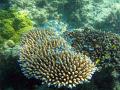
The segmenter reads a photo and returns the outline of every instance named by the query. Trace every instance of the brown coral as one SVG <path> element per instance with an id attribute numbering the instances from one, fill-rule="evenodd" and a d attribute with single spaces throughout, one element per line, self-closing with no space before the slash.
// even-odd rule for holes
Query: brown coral
<path id="1" fill-rule="evenodd" d="M 105 32 L 97 30 L 89 29 L 90 28 L 86 28 L 82 30 L 80 29 L 72 31 L 68 32 L 70 31 L 65 32 L 64 35 L 65 36 L 64 39 L 69 42 L 71 40 L 73 41 L 70 43 L 72 47 L 73 47 L 76 52 L 80 52 L 83 53 L 89 57 L 90 57 L 92 61 L 97 63 L 97 67 L 98 67 L 100 71 L 102 68 L 111 67 L 117 70 L 118 71 L 120 71 L 120 36 L 117 34 L 110 32 Z"/>
<path id="2" fill-rule="evenodd" d="M 20 63 L 21 69 L 25 75 L 29 78 L 32 77 L 43 80 L 43 82 L 48 84 L 49 85 L 54 85 L 59 87 L 64 86 L 71 88 L 76 86 L 78 84 L 83 83 L 83 81 L 86 81 L 91 78 L 92 75 L 96 69 L 96 68 L 93 62 L 91 62 L 90 58 L 89 58 L 86 56 L 79 53 L 74 52 L 64 39 L 62 37 L 58 36 L 51 30 L 34 30 L 32 31 L 31 31 L 27 34 L 23 36 L 23 38 L 21 42 L 20 57 L 19 61 Z"/>

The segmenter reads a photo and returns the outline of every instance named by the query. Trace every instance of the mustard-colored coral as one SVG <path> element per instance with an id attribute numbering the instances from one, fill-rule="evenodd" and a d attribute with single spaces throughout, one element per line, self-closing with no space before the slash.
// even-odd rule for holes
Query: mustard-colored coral
<path id="1" fill-rule="evenodd" d="M 0 44 L 2 44 L 6 41 L 8 40 L 12 40 L 16 43 L 18 43 L 20 39 L 22 33 L 26 32 L 32 29 L 32 22 L 27 15 L 27 12 L 19 12 L 15 10 L 0 10 L 0 28 L 1 26 L 0 31 L 0 37 L 3 38 L 4 42 L 3 40 Z"/>
<path id="2" fill-rule="evenodd" d="M 62 37 L 58 36 L 51 30 L 36 30 L 38 29 L 30 31 L 28 34 L 26 34 L 24 35 L 21 40 L 20 57 L 20 58 L 18 61 L 20 64 L 21 69 L 25 76 L 29 78 L 33 77 L 37 79 L 43 80 L 43 83 L 45 83 L 49 85 L 53 85 L 58 87 L 65 86 L 69 88 L 75 87 L 77 85 L 84 82 L 84 81 L 88 81 L 88 79 L 91 79 L 93 73 L 95 72 L 96 68 L 94 64 L 90 59 L 90 58 L 80 53 L 77 53 L 72 50 L 72 49 Z"/>

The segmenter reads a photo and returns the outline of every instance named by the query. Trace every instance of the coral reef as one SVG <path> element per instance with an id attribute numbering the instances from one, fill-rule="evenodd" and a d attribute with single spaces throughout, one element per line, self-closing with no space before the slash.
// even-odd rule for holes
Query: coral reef
<path id="1" fill-rule="evenodd" d="M 65 32 L 67 30 L 68 26 L 67 24 L 59 20 L 50 20 L 46 22 L 45 22 L 42 27 L 46 29 L 50 29 L 54 30 L 55 33 L 60 35 L 61 34 L 62 36 L 63 32 Z"/>
<path id="2" fill-rule="evenodd" d="M 56 0 L 51 0 L 53 1 L 45 0 L 32 0 L 28 2 L 27 0 L 18 0 L 20 1 L 14 0 L 10 0 L 11 8 L 16 8 L 20 11 L 23 10 L 27 11 L 29 13 L 28 16 L 36 23 L 34 24 L 38 26 L 42 24 L 43 24 L 48 20 L 62 20 L 66 21 L 69 25 L 75 28 L 83 27 L 87 26 L 91 26 L 97 29 L 98 31 L 98 28 L 103 30 L 104 31 L 110 30 L 114 31 L 114 29 L 117 29 L 117 32 L 120 32 L 118 31 L 119 25 L 119 13 L 120 2 L 117 0 L 110 0 L 108 3 L 108 0 L 73 0 L 60 0 L 62 1 Z M 111 25 L 112 28 L 107 28 L 108 25 Z M 116 12 L 117 10 L 118 12 Z"/>
<path id="3" fill-rule="evenodd" d="M 74 49 L 78 52 L 82 52 L 86 55 L 90 57 L 94 62 L 99 62 L 99 64 L 103 65 L 110 64 L 110 63 L 116 67 L 120 68 L 119 67 L 120 61 L 120 55 L 119 57 L 120 51 L 120 36 L 116 34 L 109 32 L 104 32 L 95 30 L 91 30 L 87 28 L 84 30 L 80 29 L 73 31 L 69 32 L 69 31 L 65 33 L 65 37 L 68 42 L 70 42 L 70 43 Z M 71 42 L 69 41 L 72 40 Z"/>
<path id="4" fill-rule="evenodd" d="M 65 86 L 69 88 L 75 87 L 75 86 L 79 84 L 88 81 L 90 78 L 91 80 L 92 75 L 95 71 L 96 69 L 95 65 L 90 59 L 90 58 L 80 53 L 77 53 L 72 50 L 72 49 L 63 38 L 57 35 L 51 30 L 42 30 L 37 29 L 30 31 L 30 32 L 22 37 L 20 52 L 20 58 L 18 61 L 20 64 L 21 69 L 25 76 L 29 78 L 33 77 L 37 79 L 39 79 L 43 81 L 43 83 L 47 83 L 48 87 L 49 85 L 53 85 L 59 87 Z"/>
<path id="5" fill-rule="evenodd" d="M 25 10 L 29 12 L 29 15 L 34 22 L 35 20 L 35 24 L 43 24 L 46 20 L 55 19 L 60 19 L 65 20 L 71 24 L 69 25 L 75 26 L 73 27 L 78 27 L 82 26 L 86 23 L 88 23 L 91 18 L 93 19 L 92 15 L 90 14 L 94 11 L 93 8 L 92 3 L 93 5 L 93 0 L 89 1 L 89 0 L 61 0 L 62 1 L 56 0 L 51 0 L 53 1 L 45 0 L 46 1 L 42 0 L 32 0 L 29 2 L 26 0 L 22 1 L 24 0 L 18 0 L 20 1 L 14 0 L 10 0 L 11 8 L 17 8 L 19 10 Z M 72 7 L 71 5 L 72 3 Z"/>
<path id="6" fill-rule="evenodd" d="M 15 47 L 11 46 L 13 47 L 10 46 L 10 48 L 8 44 L 6 47 L 1 47 L 0 50 L 0 78 L 1 76 L 0 81 L 0 90 L 34 90 L 36 85 L 40 85 L 38 86 L 42 85 L 40 83 L 42 82 L 32 79 L 28 79 L 22 74 L 19 66 L 17 61 L 19 58 L 19 50 L 20 46 L 18 45 L 13 46 Z M 13 41 L 10 41 L 6 42 L 6 44 L 10 42 L 10 43 Z"/>
<path id="7" fill-rule="evenodd" d="M 0 78 L 0 90 L 68 90 L 70 89 L 65 87 L 71 87 L 78 86 L 71 90 L 120 90 L 120 36 L 117 34 L 120 34 L 120 0 L 0 0 Z M 75 80 L 79 80 L 73 77 L 78 74 L 74 71 L 75 66 L 79 68 L 79 67 L 83 68 L 82 65 L 87 63 L 90 65 L 86 66 L 85 64 L 84 67 L 88 71 L 89 66 L 94 62 L 98 70 L 91 78 L 89 83 L 75 84 Z M 34 27 L 40 27 L 49 30 L 41 31 L 42 30 L 29 31 Z M 87 78 L 82 81 L 83 76 L 87 71 L 80 71 L 83 72 L 80 76 L 80 82 L 89 81 Z M 22 34 L 29 32 L 22 37 L 21 46 L 19 42 Z M 57 77 L 60 84 L 58 82 L 54 83 L 54 80 L 57 80 Z M 46 72 L 42 69 L 47 67 Z M 54 76 L 56 71 L 57 75 L 59 76 Z M 79 66 L 76 66 L 78 61 Z M 66 81 L 62 82 L 63 81 L 66 77 Z M 45 63 L 48 61 L 49 65 Z M 44 33 L 43 36 L 40 32 Z M 21 55 L 20 60 L 18 57 Z M 24 77 L 25 74 L 28 78 Z M 78 30 L 77 28 L 83 28 Z M 66 70 L 70 72 L 66 73 Z M 64 78 L 64 74 L 67 74 Z M 45 83 L 41 85 L 43 81 Z M 50 87 L 46 86 L 50 84 Z M 53 87 L 57 86 L 61 88 Z M 78 60 L 74 59 L 77 57 Z M 19 49 L 21 49 L 20 54 Z M 67 61 L 69 57 L 69 62 Z M 85 62 L 82 64 L 83 60 Z M 37 70 L 41 70 L 40 72 Z M 68 75 L 69 73 L 72 75 Z M 71 80 L 73 84 L 71 84 Z M 68 84 L 64 83 L 68 82 Z M 27 34 L 31 33 L 30 35 Z M 67 65 L 64 67 L 62 66 Z M 52 71 L 57 70 L 54 72 Z M 24 74 L 23 76 L 22 71 Z"/>
<path id="8" fill-rule="evenodd" d="M 33 0 L 29 1 L 25 0 L 18 0 L 20 1 L 16 0 L 10 0 L 11 9 L 12 8 L 18 8 L 16 9 L 20 11 L 23 10 L 28 11 L 29 15 L 29 16 L 35 23 L 35 25 L 39 25 L 44 23 L 45 21 L 49 19 L 54 19 L 52 18 L 56 19 L 57 17 L 57 19 L 61 17 L 61 14 L 59 13 L 59 9 L 61 6 L 61 9 L 64 4 L 65 2 L 66 4 L 66 0 L 58 1 L 60 0 L 51 0 L 53 1 L 45 0 Z"/>
<path id="9" fill-rule="evenodd" d="M 18 43 L 20 38 L 21 34 L 28 31 L 32 28 L 32 21 L 28 18 L 26 13 L 24 12 L 18 12 L 15 10 L 7 10 L 9 9 L 5 10 L 7 9 L 3 10 L 4 9 L 0 10 L 1 14 L 0 12 L 0 28 L 1 26 L 0 31 L 0 36 L 2 39 L 0 44 L 2 44 L 7 40 L 13 40 L 13 42 Z"/>
<path id="10" fill-rule="evenodd" d="M 119 22 L 120 16 L 120 4 L 117 3 L 110 6 L 113 6 L 111 7 L 112 11 L 110 12 L 109 12 L 108 16 L 103 19 L 102 21 L 98 22 L 97 21 L 94 27 L 97 29 L 100 29 L 104 31 L 111 31 L 115 33 L 120 34 L 119 27 L 120 29 L 120 20 Z M 109 27 L 108 28 L 108 26 L 109 26 Z"/>
<path id="11" fill-rule="evenodd" d="M 93 10 L 93 6 L 92 3 L 93 5 L 93 0 L 73 0 L 75 1 L 71 0 L 67 0 L 69 1 L 62 7 L 64 7 L 63 11 L 64 9 L 64 14 L 68 23 L 74 27 L 76 28 L 86 25 L 84 24 L 88 24 L 91 20 L 92 19 L 91 16 L 91 12 L 95 11 Z"/>
<path id="12" fill-rule="evenodd" d="M 51 87 L 43 86 L 34 80 L 28 79 L 24 77 L 21 73 L 20 69 L 17 64 L 19 45 L 18 47 L 14 46 L 14 44 L 11 40 L 4 43 L 6 44 L 3 50 L 1 49 L 0 55 L 1 59 L 0 57 L 1 66 L 0 64 L 1 71 L 0 75 L 2 78 L 0 81 L 0 85 L 2 85 L 2 89 L 6 88 L 23 89 L 27 90 L 29 88 L 33 90 L 43 90 L 47 89 L 54 90 L 66 90 L 66 88 L 59 88 L 59 89 Z M 93 57 L 91 57 L 91 60 L 99 62 L 98 63 L 97 65 L 102 67 L 102 69 L 100 69 L 100 72 L 96 72 L 92 78 L 90 83 L 85 83 L 78 85 L 76 86 L 78 87 L 71 89 L 74 90 L 80 90 L 78 89 L 85 90 L 108 90 L 106 89 L 113 90 L 119 90 L 119 76 L 120 78 L 119 69 L 119 60 L 118 63 L 114 64 L 115 61 L 108 61 L 108 62 L 102 58 L 99 57 L 100 61 L 98 60 L 93 60 Z M 115 34 L 111 33 L 108 33 L 100 31 L 100 32 L 92 30 L 82 30 L 84 31 L 77 30 L 79 31 L 70 31 L 65 33 L 65 37 L 67 41 L 72 41 L 68 44 L 70 44 L 75 48 L 73 49 L 77 51 L 76 52 L 82 52 L 82 50 L 84 51 L 87 49 L 88 53 L 90 53 L 90 55 L 94 55 L 90 49 L 93 47 L 89 47 L 89 49 L 85 48 L 84 46 L 81 51 L 80 47 L 80 45 L 78 49 L 78 42 L 80 42 L 79 45 L 81 44 L 89 44 L 89 46 L 95 45 L 94 39 L 95 39 L 97 39 L 100 43 L 99 42 L 100 46 L 102 42 L 99 41 L 104 41 L 102 38 L 104 37 L 99 35 L 106 35 L 105 42 L 107 43 L 104 45 L 108 45 L 107 41 L 112 39 L 113 38 L 118 41 L 115 42 L 118 43 L 119 43 L 119 38 L 119 36 Z M 48 45 L 44 43 L 47 43 L 44 38 L 49 37 L 48 40 L 49 41 L 54 42 L 54 44 L 50 44 L 50 47 L 56 44 L 56 42 L 60 40 L 61 43 L 57 44 L 61 46 L 59 47 L 55 47 L 51 49 L 52 50 L 48 49 L 48 52 L 44 52 L 44 54 L 44 55 L 54 51 L 58 54 L 53 53 L 54 58 L 56 58 L 58 56 L 62 55 L 63 51 L 67 49 L 65 48 L 69 48 L 66 50 L 70 53 L 72 57 L 74 57 L 73 53 L 76 53 L 74 52 L 72 53 L 69 52 L 72 48 L 68 45 L 67 45 L 65 40 L 62 38 L 57 37 L 59 36 L 54 35 L 55 32 L 47 32 L 50 34 L 46 36 L 46 35 L 47 29 L 46 31 L 42 31 L 45 33 L 40 35 L 45 35 L 38 40 L 39 45 Z M 33 33 L 31 33 L 31 34 L 23 36 L 22 40 L 24 40 L 20 43 L 24 43 L 21 45 L 23 46 L 27 48 L 27 47 L 23 45 L 27 44 L 28 42 L 30 43 L 37 44 L 32 42 L 36 41 L 38 39 L 33 39 L 29 37 L 34 34 L 36 36 L 36 35 L 39 36 L 39 34 Z M 33 73 L 28 73 L 30 72 L 26 73 L 30 76 L 35 78 Z M 61 60 L 60 62 L 58 58 L 56 62 L 57 65 L 61 64 Z M 118 44 L 117 51 L 115 48 L 115 50 L 111 55 L 119 50 L 118 47 L 119 44 Z M 31 69 L 25 70 L 27 69 L 22 69 L 25 73 Z M 23 59 L 21 62 L 21 64 L 25 63 Z M 37 54 L 31 52 L 30 54 L 32 57 L 32 54 Z M 12 42 L 13 46 L 9 45 L 10 42 L 11 44 Z M 78 38 L 79 40 L 80 41 L 75 42 Z M 103 51 L 100 51 L 101 49 L 99 50 L 102 54 Z M 35 49 L 35 52 L 37 52 L 37 49 Z M 40 53 L 41 57 L 43 54 L 41 53 Z M 42 32 L 41 31 L 38 30 L 38 32 Z M 109 41 L 109 45 L 112 45 L 110 43 Z M 63 43 L 66 45 L 61 45 Z M 13 69 L 15 73 L 11 73 L 13 72 Z M 6 80 L 6 78 L 8 78 L 7 82 Z M 92 40 L 93 36 L 95 38 L 93 39 Z M 31 60 L 29 63 L 32 63 Z M 14 83 L 15 82 L 20 82 L 18 83 Z M 94 43 L 93 45 L 92 43 L 93 41 Z M 49 60 L 50 61 L 51 61 L 50 57 Z M 31 30 L 29 33 L 32 32 Z M 117 58 L 117 55 L 116 57 L 113 58 Z M 38 67 L 37 65 L 34 66 Z M 47 83 L 43 81 L 45 80 L 42 81 L 45 83 Z M 91 34 L 95 33 L 94 34 L 94 35 Z M 50 39 L 51 37 L 52 39 L 52 40 Z M 101 39 L 98 39 L 99 37 Z M 81 38 L 83 40 L 80 40 Z M 74 43 L 74 44 L 72 43 L 73 41 Z M 75 45 L 76 42 L 76 48 Z M 32 44 L 28 45 L 30 46 Z M 63 70 L 62 68 L 61 72 Z M 11 83 L 12 80 L 13 83 Z M 52 36 L 49 35 L 51 35 L 52 33 Z M 98 44 L 97 41 L 96 43 Z M 108 47 L 111 48 L 110 46 Z M 44 61 L 43 58 L 42 60 Z M 104 62 L 101 61 L 103 60 Z M 64 64 L 63 61 L 62 63 Z M 8 68 L 6 67 L 9 66 Z M 25 67 L 27 66 L 22 66 Z M 28 85 L 30 84 L 31 86 Z M 77 38 L 76 40 L 75 39 L 76 38 Z M 108 53 L 110 53 L 109 51 Z M 88 55 L 87 53 L 86 55 Z M 71 60 L 70 58 L 69 60 Z M 35 64 L 34 62 L 33 64 Z M 28 65 L 30 64 L 26 64 Z M 28 39 L 30 40 L 27 40 Z M 91 44 L 90 42 L 91 41 Z M 86 43 L 83 43 L 84 42 Z M 47 59 L 46 60 L 47 62 Z M 19 81 L 16 81 L 17 80 Z M 7 86 L 6 84 L 7 83 Z M 23 83 L 25 84 L 22 84 Z M 104 84 L 101 84 L 102 83 Z"/>
<path id="13" fill-rule="evenodd" d="M 86 56 L 90 57 L 90 58 L 94 63 L 95 61 L 99 70 L 99 72 L 97 72 L 93 78 L 94 84 L 95 85 L 100 89 L 98 90 L 105 90 L 110 89 L 108 90 L 113 90 L 113 88 L 118 88 L 119 86 L 119 81 L 118 83 L 120 76 L 120 55 L 119 57 L 120 51 L 120 36 L 114 33 L 109 32 L 105 32 L 96 30 L 92 30 L 88 28 L 84 28 L 86 29 L 80 29 L 72 31 L 68 31 L 64 33 L 64 35 L 66 39 L 76 51 L 77 52 L 81 52 L 85 54 Z M 100 84 L 103 83 L 104 81 L 104 84 Z"/>
<path id="14" fill-rule="evenodd" d="M 25 77 L 22 76 L 22 73 L 21 73 L 17 63 L 19 47 L 19 40 L 21 36 L 21 34 L 23 34 L 25 32 L 29 31 L 32 27 L 32 21 L 28 18 L 27 14 L 23 13 L 24 12 L 19 12 L 15 10 L 7 9 L 9 8 L 4 8 L 4 9 L 0 7 L 0 77 L 3 77 L 0 80 L 0 90 L 7 90 L 8 88 L 12 90 L 16 90 L 20 89 L 23 90 L 23 87 L 26 88 L 22 83 L 22 82 L 26 82 L 28 81 L 29 83 L 29 80 L 26 80 Z M 19 84 L 20 83 L 22 84 Z"/>

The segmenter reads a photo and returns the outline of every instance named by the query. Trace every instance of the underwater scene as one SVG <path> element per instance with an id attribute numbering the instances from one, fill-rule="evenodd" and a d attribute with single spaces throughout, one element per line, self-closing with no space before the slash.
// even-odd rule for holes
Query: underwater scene
<path id="1" fill-rule="evenodd" d="M 120 90 L 120 0 L 0 0 L 0 90 Z"/>

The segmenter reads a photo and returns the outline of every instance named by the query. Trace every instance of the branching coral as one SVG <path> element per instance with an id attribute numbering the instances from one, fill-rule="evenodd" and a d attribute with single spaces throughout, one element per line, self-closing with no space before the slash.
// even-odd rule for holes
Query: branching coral
<path id="1" fill-rule="evenodd" d="M 63 86 L 65 86 L 69 88 L 75 87 L 76 85 L 85 82 L 83 81 L 88 81 L 88 79 L 91 79 L 92 74 L 95 72 L 96 68 L 93 62 L 91 62 L 90 58 L 80 53 L 77 53 L 72 50 L 72 49 L 62 37 L 58 36 L 51 30 L 33 30 L 26 34 L 22 37 L 21 44 L 20 55 L 20 59 L 17 61 L 20 63 L 21 69 L 26 77 L 30 78 L 32 77 L 43 80 L 43 82 L 49 84 L 47 85 L 52 85 L 60 87 Z"/>
<path id="2" fill-rule="evenodd" d="M 71 45 L 77 52 L 82 52 L 86 55 L 90 57 L 91 59 L 92 60 L 97 63 L 99 62 L 98 66 L 103 67 L 112 66 L 115 70 L 116 68 L 118 72 L 119 71 L 120 65 L 120 39 L 119 35 L 109 32 L 105 32 L 94 30 L 85 29 L 85 30 L 80 31 L 80 30 L 73 31 L 71 32 L 67 32 L 65 33 L 66 39 L 69 43 L 70 40 L 72 40 Z"/>

